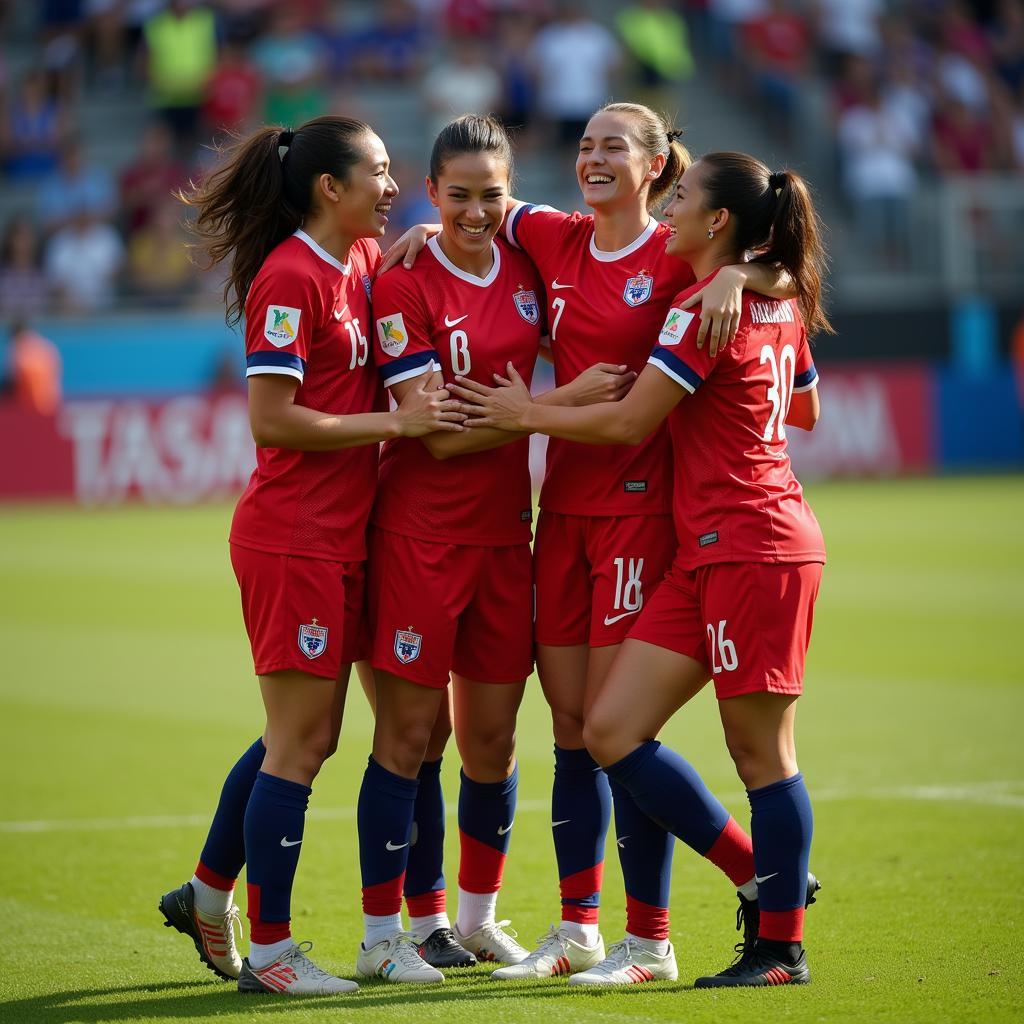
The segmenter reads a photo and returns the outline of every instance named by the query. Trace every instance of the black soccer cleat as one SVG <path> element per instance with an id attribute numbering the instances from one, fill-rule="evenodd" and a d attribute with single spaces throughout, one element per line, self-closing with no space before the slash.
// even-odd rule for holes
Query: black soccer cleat
<path id="1" fill-rule="evenodd" d="M 806 954 L 802 950 L 794 963 L 788 963 L 771 954 L 758 943 L 750 953 L 746 954 L 736 963 L 716 975 L 697 978 L 694 984 L 694 988 L 759 987 L 810 983 L 811 977 L 806 961 Z"/>
<path id="2" fill-rule="evenodd" d="M 435 968 L 454 968 L 473 967 L 477 965 L 477 958 L 457 941 L 452 928 L 437 928 L 416 948 L 422 959 Z"/>
<path id="3" fill-rule="evenodd" d="M 739 960 L 753 950 L 758 936 L 760 919 L 759 904 L 758 900 L 749 900 L 740 893 L 737 893 L 739 900 L 736 918 L 736 931 L 742 931 L 743 939 L 733 948 Z M 818 878 L 808 871 L 807 890 L 805 908 L 816 902 L 816 894 L 822 888 Z"/>
<path id="4" fill-rule="evenodd" d="M 191 882 L 186 882 L 183 886 L 166 894 L 159 900 L 158 907 L 165 918 L 165 927 L 173 927 L 192 940 L 202 962 L 219 977 L 229 982 L 238 978 L 242 967 L 242 962 L 236 948 L 234 931 L 238 927 L 239 910 L 233 904 L 225 915 L 207 915 L 196 910 L 194 899 L 194 892 Z"/>

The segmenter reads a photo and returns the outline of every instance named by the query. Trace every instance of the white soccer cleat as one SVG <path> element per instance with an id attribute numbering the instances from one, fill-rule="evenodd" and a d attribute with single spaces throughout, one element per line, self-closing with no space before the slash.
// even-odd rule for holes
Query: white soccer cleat
<path id="1" fill-rule="evenodd" d="M 519 964 L 529 956 L 529 951 L 516 941 L 517 933 L 510 928 L 507 933 L 504 929 L 512 922 L 508 920 L 486 923 L 467 936 L 463 936 L 456 924 L 454 933 L 459 944 L 474 954 L 479 962 L 493 962 L 511 965 Z"/>
<path id="2" fill-rule="evenodd" d="M 419 954 L 416 941 L 409 933 L 400 932 L 366 949 L 361 943 L 356 966 L 356 976 L 362 978 L 379 977 L 389 982 L 423 984 L 444 982 L 444 975 L 425 961 Z"/>
<path id="3" fill-rule="evenodd" d="M 564 930 L 556 930 L 552 925 L 549 932 L 538 940 L 539 946 L 519 963 L 500 968 L 492 973 L 491 978 L 498 980 L 531 980 L 571 974 L 586 970 L 605 959 L 604 943 L 600 936 L 594 947 L 587 947 L 573 941 Z"/>
<path id="4" fill-rule="evenodd" d="M 334 976 L 319 967 L 305 955 L 312 949 L 312 942 L 304 942 L 293 946 L 272 964 L 258 969 L 251 967 L 247 958 L 243 960 L 238 983 L 239 993 L 281 994 L 297 996 L 331 995 L 358 991 L 358 985 L 353 981 Z"/>
<path id="5" fill-rule="evenodd" d="M 174 928 L 191 938 L 202 962 L 224 980 L 235 980 L 240 976 L 242 961 L 235 942 L 235 931 L 241 932 L 238 907 L 232 904 L 224 915 L 211 915 L 198 910 L 195 905 L 192 883 L 187 881 L 183 886 L 164 895 L 158 905 L 166 920 L 165 926 Z"/>
<path id="6" fill-rule="evenodd" d="M 570 985 L 608 986 L 637 984 L 654 981 L 677 981 L 678 971 L 671 943 L 665 956 L 657 955 L 632 938 L 628 937 L 611 947 L 606 958 L 587 970 L 573 975 L 569 980 Z"/>

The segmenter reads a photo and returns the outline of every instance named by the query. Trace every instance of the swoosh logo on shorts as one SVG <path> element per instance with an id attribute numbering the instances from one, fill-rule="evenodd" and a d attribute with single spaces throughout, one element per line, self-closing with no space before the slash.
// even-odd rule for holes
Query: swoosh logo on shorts
<path id="1" fill-rule="evenodd" d="M 627 611 L 612 617 L 606 616 L 604 619 L 604 625 L 609 626 L 626 617 L 638 614 L 642 609 L 642 602 L 641 606 L 631 611 Z"/>

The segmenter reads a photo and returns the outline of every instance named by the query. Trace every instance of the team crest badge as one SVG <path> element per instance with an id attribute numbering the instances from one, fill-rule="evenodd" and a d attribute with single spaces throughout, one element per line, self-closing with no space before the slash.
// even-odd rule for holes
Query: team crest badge
<path id="1" fill-rule="evenodd" d="M 300 625 L 298 639 L 300 649 L 306 657 L 312 660 L 320 656 L 326 649 L 327 643 L 328 629 L 317 624 L 317 620 L 315 616 L 311 624 Z"/>
<path id="2" fill-rule="evenodd" d="M 403 664 L 408 664 L 416 660 L 420 655 L 422 643 L 422 636 L 410 630 L 404 631 L 396 629 L 394 641 L 394 652 L 399 662 Z"/>
<path id="3" fill-rule="evenodd" d="M 623 294 L 624 301 L 629 305 L 635 307 L 645 302 L 650 298 L 653 288 L 653 278 L 645 270 L 641 270 L 639 274 L 627 280 Z"/>
<path id="4" fill-rule="evenodd" d="M 513 298 L 517 309 L 521 317 L 530 324 L 537 324 L 539 317 L 539 307 L 535 291 L 524 289 L 520 283 L 519 290 L 514 293 Z"/>

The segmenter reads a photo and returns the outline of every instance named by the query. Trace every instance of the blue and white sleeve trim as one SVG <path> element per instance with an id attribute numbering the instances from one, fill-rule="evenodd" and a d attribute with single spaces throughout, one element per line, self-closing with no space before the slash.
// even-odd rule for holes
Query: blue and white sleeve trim
<path id="1" fill-rule="evenodd" d="M 703 382 L 702 377 L 673 353 L 657 345 L 652 353 L 648 361 L 685 389 L 689 393 L 693 394 Z"/>
<path id="2" fill-rule="evenodd" d="M 793 386 L 793 393 L 800 393 L 808 391 L 818 384 L 819 376 L 813 364 L 808 370 L 800 374 L 795 375 Z"/>
<path id="3" fill-rule="evenodd" d="M 390 387 L 400 382 L 420 376 L 428 372 L 441 370 L 441 366 L 435 350 L 428 350 L 408 355 L 377 368 L 385 387 Z"/>
<path id="4" fill-rule="evenodd" d="M 247 356 L 247 362 L 246 377 L 265 374 L 276 374 L 292 376 L 302 383 L 307 362 L 293 353 L 280 352 L 260 351 Z"/>
<path id="5" fill-rule="evenodd" d="M 557 212 L 553 206 L 523 203 L 516 207 L 508 217 L 506 222 L 505 233 L 506 239 L 514 248 L 521 249 L 522 247 L 516 236 L 518 226 L 523 216 L 527 214 L 539 212 Z"/>

